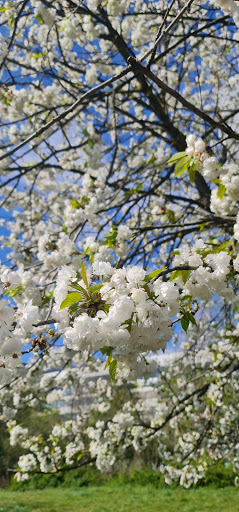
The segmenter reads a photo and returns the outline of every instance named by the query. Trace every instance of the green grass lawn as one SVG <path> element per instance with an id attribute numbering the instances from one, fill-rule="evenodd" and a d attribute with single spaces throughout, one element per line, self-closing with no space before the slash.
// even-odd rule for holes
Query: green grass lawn
<path id="1" fill-rule="evenodd" d="M 231 487 L 226 487 L 222 489 L 217 489 L 208 487 L 189 490 L 179 488 L 173 489 L 156 489 L 149 486 L 145 487 L 126 485 L 115 486 L 88 487 L 77 489 L 48 489 L 33 491 L 16 491 L 0 490 L 0 512 L 239 512 L 239 489 Z"/>

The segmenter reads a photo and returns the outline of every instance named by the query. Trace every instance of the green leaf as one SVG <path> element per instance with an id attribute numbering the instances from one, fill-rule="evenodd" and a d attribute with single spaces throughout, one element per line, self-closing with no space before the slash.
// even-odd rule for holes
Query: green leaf
<path id="1" fill-rule="evenodd" d="M 10 28 L 13 28 L 15 21 L 15 17 L 14 16 L 10 16 L 8 19 L 8 21 Z"/>
<path id="2" fill-rule="evenodd" d="M 72 209 L 78 209 L 80 207 L 79 203 L 76 199 L 72 199 L 74 200 L 71 200 L 71 203 Z"/>
<path id="3" fill-rule="evenodd" d="M 109 368 L 109 374 L 113 383 L 115 382 L 117 367 L 117 362 L 118 361 L 114 360 L 110 363 Z"/>
<path id="4" fill-rule="evenodd" d="M 38 14 L 37 13 L 36 18 L 39 24 L 43 24 L 44 22 L 44 21 L 41 14 Z"/>
<path id="5" fill-rule="evenodd" d="M 142 188 L 143 186 L 143 184 L 140 184 L 133 189 L 131 188 L 124 191 L 124 195 L 125 197 L 129 197 L 134 194 L 138 194 Z"/>
<path id="6" fill-rule="evenodd" d="M 169 280 L 169 281 L 173 281 L 175 279 L 179 277 L 181 277 L 184 284 L 186 283 L 188 279 L 191 272 L 191 270 L 177 270 L 173 272 Z"/>
<path id="7" fill-rule="evenodd" d="M 226 187 L 222 184 L 220 184 L 217 191 L 217 197 L 221 199 L 222 200 L 226 191 Z"/>
<path id="8" fill-rule="evenodd" d="M 181 325 L 184 331 L 187 332 L 189 324 L 189 320 L 190 321 L 187 315 L 184 315 L 181 319 Z"/>
<path id="9" fill-rule="evenodd" d="M 86 247 L 88 248 L 81 254 L 85 256 L 86 255 L 91 254 L 91 248 L 90 247 Z"/>
<path id="10" fill-rule="evenodd" d="M 147 283 L 151 280 L 156 277 L 166 269 L 168 268 L 166 267 L 165 267 L 161 269 L 158 269 L 145 276 L 144 281 Z"/>
<path id="11" fill-rule="evenodd" d="M 173 177 L 177 177 L 180 175 L 186 170 L 188 169 L 190 160 L 191 160 L 191 157 L 187 156 L 183 156 L 185 157 L 180 158 L 177 162 L 175 166 L 175 176 Z"/>
<path id="12" fill-rule="evenodd" d="M 192 313 L 191 312 L 187 312 L 187 315 L 190 321 L 193 325 L 197 325 L 196 321 Z"/>
<path id="13" fill-rule="evenodd" d="M 226 241 L 220 245 L 213 249 L 214 250 L 210 252 L 213 252 L 215 254 L 219 253 L 225 250 L 228 245 L 230 245 L 231 241 L 229 240 Z"/>
<path id="14" fill-rule="evenodd" d="M 146 284 L 141 286 L 144 288 L 150 298 L 151 293 L 150 290 L 150 289 L 147 283 Z"/>
<path id="15" fill-rule="evenodd" d="M 181 297 L 180 295 L 180 300 L 186 300 L 190 299 L 191 301 L 192 297 L 191 295 L 185 295 Z"/>
<path id="16" fill-rule="evenodd" d="M 104 245 L 106 245 L 111 248 L 114 248 L 117 236 L 117 227 L 113 225 L 109 233 L 104 236 L 106 237 L 104 237 L 106 241 L 105 240 Z"/>
<path id="17" fill-rule="evenodd" d="M 170 223 L 174 224 L 176 221 L 176 217 L 174 211 L 170 210 L 167 210 L 166 213 L 170 222 Z"/>
<path id="18" fill-rule="evenodd" d="M 80 304 L 81 303 L 77 302 L 69 306 L 69 311 L 71 314 L 72 315 L 78 312 L 79 312 L 80 308 Z"/>
<path id="19" fill-rule="evenodd" d="M 169 280 L 170 281 L 171 281 L 177 278 L 182 276 L 182 270 L 177 270 L 173 272 Z"/>
<path id="20" fill-rule="evenodd" d="M 89 298 L 89 294 L 88 293 L 84 288 L 79 285 L 75 284 L 70 284 L 70 288 L 71 287 L 75 289 L 80 291 L 87 299 Z"/>
<path id="21" fill-rule="evenodd" d="M 203 223 L 199 225 L 199 231 L 201 232 L 204 228 L 206 224 L 207 223 Z"/>
<path id="22" fill-rule="evenodd" d="M 41 307 L 45 305 L 48 304 L 49 304 L 52 298 L 52 296 L 50 295 L 46 296 L 45 296 L 42 301 L 41 304 L 40 308 Z"/>
<path id="23" fill-rule="evenodd" d="M 61 304 L 60 309 L 60 310 L 70 306 L 71 305 L 75 303 L 80 301 L 83 298 L 81 294 L 77 292 L 69 292 L 67 296 L 63 301 Z"/>
<path id="24" fill-rule="evenodd" d="M 127 325 L 126 329 L 127 329 L 129 333 L 131 333 L 132 325 L 134 314 L 135 313 L 132 313 L 130 319 L 129 319 L 125 322 L 123 322 Z"/>
<path id="25" fill-rule="evenodd" d="M 151 164 L 154 165 L 156 159 L 155 155 L 153 155 L 148 159 L 150 160 L 147 160 L 146 164 L 149 165 Z"/>
<path id="26" fill-rule="evenodd" d="M 187 154 L 186 152 L 180 152 L 175 154 L 165 163 L 173 163 L 182 158 L 188 155 Z"/>
<path id="27" fill-rule="evenodd" d="M 15 290 L 14 290 L 10 288 L 3 293 L 6 294 L 4 293 L 8 294 L 8 295 L 13 298 L 14 297 L 18 294 L 21 294 L 23 292 L 23 288 L 21 283 L 20 283 Z"/>
<path id="28" fill-rule="evenodd" d="M 190 181 L 193 186 L 195 179 L 196 170 L 194 162 L 189 166 L 188 171 L 188 173 Z"/>
<path id="29" fill-rule="evenodd" d="M 86 273 L 84 261 L 83 259 L 81 270 L 81 273 L 83 281 L 87 289 L 89 289 L 89 286 Z"/>
<path id="30" fill-rule="evenodd" d="M 91 287 L 90 286 L 90 291 L 91 293 L 95 293 L 99 292 L 103 285 L 102 283 L 98 283 L 100 284 L 95 285 Z"/>
<path id="31" fill-rule="evenodd" d="M 113 359 L 111 353 L 107 358 L 105 366 L 104 370 L 105 368 L 106 370 L 108 366 L 109 367 Z"/>
<path id="32" fill-rule="evenodd" d="M 190 275 L 191 271 L 192 270 L 183 270 L 181 271 L 182 273 L 182 280 L 185 285 Z"/>
<path id="33" fill-rule="evenodd" d="M 36 59 L 42 58 L 44 55 L 43 53 L 35 53 L 34 55 L 33 53 L 33 58 Z"/>
<path id="34" fill-rule="evenodd" d="M 110 356 L 112 354 L 113 348 L 109 346 L 105 346 L 100 349 L 103 356 L 104 355 Z"/>

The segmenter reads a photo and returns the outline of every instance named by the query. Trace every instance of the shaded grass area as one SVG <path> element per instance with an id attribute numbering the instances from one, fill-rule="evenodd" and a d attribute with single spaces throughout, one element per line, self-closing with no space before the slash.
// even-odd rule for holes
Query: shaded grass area
<path id="1" fill-rule="evenodd" d="M 144 486 L 150 485 L 156 488 L 168 488 L 164 481 L 163 475 L 158 472 L 153 471 L 152 467 L 148 466 L 143 468 L 129 467 L 117 473 L 113 473 L 107 476 L 101 473 L 93 466 L 89 466 L 70 470 L 65 472 L 60 472 L 49 474 L 38 474 L 34 475 L 28 480 L 18 482 L 13 477 L 7 490 L 16 491 L 30 491 L 35 489 L 64 488 L 68 489 L 73 488 L 78 489 L 84 486 L 104 486 L 108 487 L 111 485 L 117 486 L 122 484 Z M 234 486 L 235 476 L 239 477 L 239 472 L 235 473 L 232 466 L 219 462 L 218 464 L 208 468 L 203 479 L 196 484 L 196 487 L 207 486 L 214 486 L 219 488 L 231 486 Z M 177 487 L 179 485 L 175 483 L 170 486 L 170 489 Z"/>
<path id="2" fill-rule="evenodd" d="M 49 489 L 29 491 L 16 491 L 0 490 L 0 512 L 216 512 L 239 512 L 239 489 L 231 487 L 226 487 L 222 489 L 218 489 L 207 487 L 187 490 L 180 488 L 156 489 L 151 486 L 142 487 L 129 485 L 113 486 L 92 487 L 77 489 Z"/>

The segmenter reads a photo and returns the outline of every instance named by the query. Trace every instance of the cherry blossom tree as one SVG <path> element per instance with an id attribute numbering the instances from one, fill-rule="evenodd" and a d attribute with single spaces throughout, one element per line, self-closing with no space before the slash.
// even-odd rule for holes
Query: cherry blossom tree
<path id="1" fill-rule="evenodd" d="M 237 469 L 238 433 L 236 426 L 235 393 L 238 387 L 238 321 L 239 227 L 238 207 L 239 195 L 238 163 L 239 115 L 237 99 L 237 59 L 239 7 L 234 0 L 209 3 L 172 1 L 84 1 L 25 0 L 5 3 L 0 9 L 1 21 L 1 141 L 0 164 L 1 207 L 8 236 L 1 239 L 5 256 L 1 264 L 0 375 L 3 417 L 12 422 L 17 408 L 41 399 L 39 371 L 46 372 L 56 365 L 74 373 L 74 383 L 101 357 L 113 383 L 108 383 L 104 409 L 123 381 L 130 390 L 134 379 L 156 375 L 154 383 L 158 398 L 151 420 L 144 417 L 145 402 L 135 408 L 134 400 L 127 400 L 118 415 L 111 408 L 107 421 L 101 420 L 91 431 L 88 424 L 90 411 L 79 412 L 79 419 L 67 420 L 67 426 L 57 426 L 47 441 L 29 438 L 27 429 L 10 422 L 11 435 L 19 437 L 25 450 L 30 450 L 19 462 L 19 478 L 34 471 L 49 472 L 77 464 L 95 462 L 99 469 L 110 467 L 130 445 L 136 450 L 145 450 L 151 441 L 158 443 L 159 467 L 168 482 L 178 478 L 187 487 L 202 477 L 209 462 L 227 458 Z M 156 353 L 182 338 L 177 366 L 160 371 Z M 49 439 L 55 447 L 51 458 L 46 449 Z M 96 403 L 106 390 L 99 385 Z M 26 353 L 33 356 L 26 368 Z"/>

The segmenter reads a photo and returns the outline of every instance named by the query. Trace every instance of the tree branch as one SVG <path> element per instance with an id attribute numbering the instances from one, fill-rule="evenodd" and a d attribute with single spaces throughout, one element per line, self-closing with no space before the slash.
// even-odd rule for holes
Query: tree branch
<path id="1" fill-rule="evenodd" d="M 239 133 L 234 132 L 229 126 L 226 126 L 221 122 L 216 121 L 207 114 L 203 112 L 194 105 L 188 101 L 177 91 L 176 91 L 169 86 L 158 78 L 155 74 L 145 67 L 138 61 L 132 57 L 128 57 L 128 64 L 132 66 L 132 68 L 136 70 L 153 81 L 157 85 L 164 91 L 169 94 L 182 104 L 186 109 L 190 111 L 213 127 L 221 130 L 225 133 L 231 138 L 239 141 Z"/>
<path id="2" fill-rule="evenodd" d="M 127 68 L 104 82 L 94 87 L 81 96 L 77 101 L 72 104 L 69 108 L 62 112 L 57 116 L 37 130 L 26 139 L 14 148 L 6 153 L 0 157 L 0 161 L 7 157 L 12 155 L 27 144 L 34 139 L 39 136 L 59 121 L 64 118 L 70 113 L 76 109 L 84 100 L 92 96 L 97 92 L 105 88 L 126 75 L 131 71 L 132 71 L 132 67 L 129 65 Z"/>

